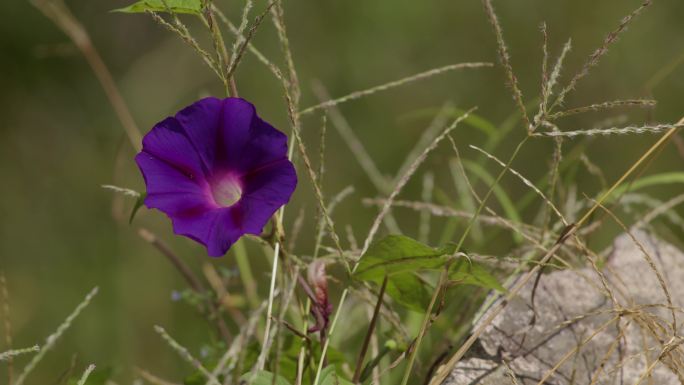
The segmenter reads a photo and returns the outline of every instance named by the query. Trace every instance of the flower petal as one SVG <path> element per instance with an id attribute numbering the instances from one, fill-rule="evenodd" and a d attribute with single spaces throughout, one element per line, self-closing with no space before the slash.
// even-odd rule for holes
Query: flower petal
<path id="1" fill-rule="evenodd" d="M 243 177 L 244 188 L 242 197 L 235 205 L 225 208 L 216 209 L 190 216 L 181 216 L 173 218 L 174 231 L 178 234 L 187 236 L 205 245 L 209 255 L 214 257 L 223 256 L 234 243 L 245 233 L 259 235 L 274 213 L 283 205 L 288 202 L 296 186 L 297 182 L 294 166 L 286 159 L 282 159 Z"/>
<path id="2" fill-rule="evenodd" d="M 135 159 L 143 175 L 147 188 L 147 196 L 144 204 L 149 208 L 156 208 L 164 212 L 169 216 L 194 214 L 215 208 L 207 193 L 208 183 L 202 178 L 196 178 L 144 151 L 137 155 Z"/>
<path id="3" fill-rule="evenodd" d="M 214 257 L 222 257 L 228 250 L 244 233 L 237 222 L 237 218 L 236 214 L 240 209 L 235 206 L 228 208 L 211 210 L 191 216 L 176 217 L 172 218 L 174 231 L 175 234 L 186 236 L 202 244 L 207 248 L 208 255 Z"/>
<path id="4" fill-rule="evenodd" d="M 196 102 L 180 111 L 176 114 L 175 118 L 183 128 L 187 136 L 199 155 L 204 165 L 206 170 L 212 170 L 214 166 L 218 145 L 217 140 L 223 102 L 222 100 L 214 97 L 207 97 Z"/>
<path id="5" fill-rule="evenodd" d="M 143 151 L 136 156 L 136 160 L 144 176 L 148 194 L 144 204 L 151 208 L 156 208 L 166 213 L 172 220 L 175 234 L 186 236 L 206 246 L 209 256 L 222 256 L 244 233 L 259 234 L 272 216 L 281 206 L 288 202 L 297 184 L 297 179 L 294 167 L 287 157 L 287 137 L 257 116 L 254 106 L 245 100 L 237 98 L 218 99 L 212 97 L 201 100 L 178 112 L 174 118 L 168 118 L 157 124 L 143 139 Z M 234 203 L 216 199 L 215 193 L 228 176 L 233 177 L 240 190 L 239 200 Z"/>
<path id="6" fill-rule="evenodd" d="M 238 159 L 238 168 L 246 172 L 277 161 L 287 157 L 287 136 L 257 116 L 255 116 L 252 122 L 251 127 L 250 140 L 244 145 L 240 159 Z"/>
<path id="7" fill-rule="evenodd" d="M 175 118 L 169 117 L 158 123 L 152 129 L 143 139 L 143 151 L 148 153 L 181 170 L 187 174 L 193 175 L 205 175 L 206 173 L 199 155 L 187 136 L 183 128 Z"/>
<path id="8" fill-rule="evenodd" d="M 262 167 L 242 177 L 244 185 L 242 199 L 237 203 L 242 209 L 242 227 L 246 233 L 260 234 L 264 226 L 275 212 L 279 208 L 288 202 L 297 185 L 297 179 L 294 167 L 288 159 L 283 159 Z"/>
<path id="9" fill-rule="evenodd" d="M 240 160 L 245 152 L 245 144 L 249 142 L 253 135 L 251 126 L 256 117 L 256 111 L 254 106 L 243 99 L 237 98 L 228 98 L 223 100 L 220 122 L 217 141 L 220 145 L 220 149 L 216 154 L 216 159 L 221 162 L 217 167 L 234 169 L 240 162 Z"/>

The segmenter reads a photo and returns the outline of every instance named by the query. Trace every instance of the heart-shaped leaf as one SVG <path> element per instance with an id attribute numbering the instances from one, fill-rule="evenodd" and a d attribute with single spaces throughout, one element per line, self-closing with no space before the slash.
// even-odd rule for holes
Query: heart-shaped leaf
<path id="1" fill-rule="evenodd" d="M 408 237 L 399 235 L 389 235 L 370 246 L 368 250 L 361 258 L 354 275 L 357 279 L 366 280 L 381 280 L 385 274 L 390 275 L 427 269 L 433 270 L 438 269 L 444 265 L 450 255 L 448 248 L 436 249 L 430 247 Z"/>

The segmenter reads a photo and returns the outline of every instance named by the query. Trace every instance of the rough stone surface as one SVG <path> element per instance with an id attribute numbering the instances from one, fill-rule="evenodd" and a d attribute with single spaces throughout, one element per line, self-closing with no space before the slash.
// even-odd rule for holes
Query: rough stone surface
<path id="1" fill-rule="evenodd" d="M 515 384 L 502 362 L 507 361 L 519 385 L 536 384 L 556 365 L 567 356 L 564 361 L 545 383 L 562 385 L 577 384 L 636 384 L 640 379 L 642 384 L 666 385 L 683 383 L 684 352 L 679 338 L 672 338 L 672 312 L 664 306 L 646 307 L 639 305 L 667 304 L 665 295 L 657 277 L 641 250 L 628 234 L 623 234 L 616 239 L 603 271 L 607 284 L 622 308 L 639 310 L 622 314 L 618 322 L 610 322 L 616 316 L 615 307 L 603 287 L 599 274 L 590 268 L 554 271 L 542 276 L 534 301 L 534 311 L 530 301 L 533 284 L 530 282 L 485 331 L 478 341 L 476 358 L 464 359 L 459 363 L 445 383 L 449 385 L 486 385 Z M 684 307 L 684 254 L 673 246 L 643 232 L 632 233 L 644 248 L 663 277 L 675 307 Z M 676 312 L 678 330 L 682 330 L 683 312 Z M 651 365 L 652 371 L 645 375 Z"/>

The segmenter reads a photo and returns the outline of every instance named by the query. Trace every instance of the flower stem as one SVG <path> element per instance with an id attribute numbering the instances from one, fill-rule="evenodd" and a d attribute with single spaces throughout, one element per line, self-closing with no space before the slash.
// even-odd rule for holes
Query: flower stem
<path id="1" fill-rule="evenodd" d="M 266 324 L 261 352 L 257 364 L 257 370 L 263 370 L 265 364 L 269 342 L 272 317 L 271 315 L 273 306 L 275 289 L 278 268 L 278 264 L 280 248 L 280 243 L 276 241 L 274 249 L 274 254 L 269 293 L 269 298 L 268 300 Z"/>
<path id="2" fill-rule="evenodd" d="M 237 265 L 247 298 L 252 309 L 258 309 L 260 301 L 258 297 L 256 284 L 247 255 L 245 246 L 242 240 L 238 240 L 234 245 L 235 255 Z"/>

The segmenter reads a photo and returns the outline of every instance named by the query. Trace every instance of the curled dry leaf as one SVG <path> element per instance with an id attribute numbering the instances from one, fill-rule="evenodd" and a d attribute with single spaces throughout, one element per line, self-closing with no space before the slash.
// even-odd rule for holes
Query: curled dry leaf
<path id="1" fill-rule="evenodd" d="M 316 324 L 307 330 L 310 332 L 323 331 L 327 330 L 329 322 L 329 318 L 333 310 L 332 305 L 329 301 L 328 290 L 328 285 L 326 271 L 326 262 L 321 259 L 316 259 L 308 266 L 307 277 L 308 282 L 311 287 L 313 296 L 311 310 L 312 314 L 316 319 Z"/>

